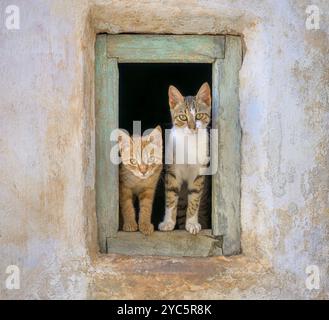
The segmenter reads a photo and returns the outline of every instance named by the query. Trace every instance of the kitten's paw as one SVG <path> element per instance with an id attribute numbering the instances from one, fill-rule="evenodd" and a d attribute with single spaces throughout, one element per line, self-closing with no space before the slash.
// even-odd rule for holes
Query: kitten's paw
<path id="1" fill-rule="evenodd" d="M 124 223 L 123 226 L 123 231 L 129 232 L 133 232 L 138 230 L 138 226 L 136 222 L 134 221 L 132 222 Z"/>
<path id="2" fill-rule="evenodd" d="M 188 232 L 195 235 L 200 232 L 201 228 L 201 225 L 198 223 L 194 223 L 188 222 L 187 224 L 186 222 L 185 228 Z"/>
<path id="3" fill-rule="evenodd" d="M 153 233 L 154 229 L 154 228 L 153 224 L 147 223 L 143 223 L 139 224 L 139 231 L 145 235 L 151 235 Z"/>
<path id="4" fill-rule="evenodd" d="M 171 221 L 164 221 L 160 223 L 158 227 L 159 227 L 159 230 L 164 231 L 172 231 L 174 229 L 175 225 L 175 223 Z"/>

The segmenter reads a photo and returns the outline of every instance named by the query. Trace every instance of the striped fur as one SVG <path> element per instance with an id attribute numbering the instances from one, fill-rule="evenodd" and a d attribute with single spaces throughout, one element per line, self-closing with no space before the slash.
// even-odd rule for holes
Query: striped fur
<path id="1" fill-rule="evenodd" d="M 204 179 L 205 179 L 198 212 L 198 218 L 202 229 L 206 229 L 211 228 L 211 218 L 209 213 L 211 205 L 211 199 L 210 195 L 211 191 L 211 177 L 206 175 Z M 179 198 L 177 207 L 177 211 L 176 224 L 178 229 L 185 229 L 186 215 L 187 206 L 188 190 L 186 183 L 183 184 L 179 193 Z"/>
<path id="2" fill-rule="evenodd" d="M 208 164 L 207 154 L 208 146 L 208 134 L 203 135 L 201 141 L 196 139 L 200 129 L 206 129 L 210 123 L 211 113 L 211 97 L 209 85 L 205 82 L 199 90 L 196 96 L 192 97 L 191 96 L 183 97 L 175 87 L 169 86 L 169 102 L 173 124 L 169 139 L 166 143 L 166 160 L 172 160 L 173 163 L 166 166 L 165 180 L 166 192 L 166 209 L 164 221 L 159 224 L 159 229 L 163 231 L 169 231 L 174 229 L 177 223 L 179 228 L 184 228 L 189 232 L 196 235 L 203 228 L 208 228 L 210 224 L 210 217 L 208 213 L 209 203 L 209 189 L 210 191 L 209 177 L 200 174 L 200 170 Z M 201 145 L 205 146 L 205 157 L 200 159 L 195 157 L 198 161 L 192 164 L 184 162 L 180 164 L 176 158 L 170 159 L 167 155 L 173 147 L 173 145 L 180 144 L 186 137 L 191 138 L 188 143 L 188 149 L 184 143 L 177 150 L 183 150 L 184 155 L 184 159 L 196 154 Z"/>
<path id="3" fill-rule="evenodd" d="M 152 234 L 154 227 L 151 222 L 152 209 L 155 191 L 162 169 L 162 142 L 161 129 L 159 126 L 148 135 L 142 137 L 138 136 L 131 137 L 123 131 L 119 134 L 119 148 L 122 161 L 119 172 L 119 194 L 120 212 L 123 219 L 122 231 L 140 231 L 146 235 Z M 140 210 L 138 216 L 138 223 L 137 225 L 134 204 L 134 199 L 138 197 Z"/>

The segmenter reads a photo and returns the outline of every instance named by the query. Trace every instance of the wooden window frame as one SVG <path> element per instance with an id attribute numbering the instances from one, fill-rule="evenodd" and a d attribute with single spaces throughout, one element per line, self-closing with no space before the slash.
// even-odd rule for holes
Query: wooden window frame
<path id="1" fill-rule="evenodd" d="M 96 162 L 96 210 L 99 246 L 101 253 L 111 253 L 177 256 L 196 256 L 231 255 L 240 253 L 240 192 L 241 130 L 239 118 L 239 71 L 242 61 L 242 51 L 241 38 L 237 36 L 195 35 L 134 35 L 122 34 L 118 35 L 100 34 L 96 39 L 95 74 Z M 118 128 L 119 84 L 118 63 L 212 63 L 212 127 L 218 130 L 219 155 L 217 172 L 212 177 L 212 229 L 201 231 L 196 237 L 183 230 L 175 230 L 171 232 L 156 231 L 150 236 L 145 236 L 138 232 L 131 233 L 119 231 L 119 190 L 118 167 L 110 161 L 110 151 L 115 142 L 110 142 L 110 134 L 113 129 Z"/>

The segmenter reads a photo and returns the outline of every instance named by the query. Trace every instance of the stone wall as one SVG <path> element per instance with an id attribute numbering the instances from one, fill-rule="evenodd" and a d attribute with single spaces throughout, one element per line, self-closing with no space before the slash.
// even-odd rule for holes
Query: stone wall
<path id="1" fill-rule="evenodd" d="M 0 229 L 0 297 L 5 299 L 18 298 L 126 298 L 329 298 L 329 208 L 328 204 L 329 170 L 329 116 L 328 90 L 329 80 L 329 3 L 325 0 L 312 0 L 320 9 L 320 30 L 305 29 L 306 8 L 310 3 L 305 0 L 258 1 L 178 0 L 112 0 L 15 0 L 21 15 L 20 30 L 8 30 L 0 24 Z M 94 174 L 95 170 L 94 137 L 94 41 L 97 32 L 119 33 L 216 34 L 237 34 L 243 37 L 245 54 L 240 76 L 240 116 L 243 133 L 242 144 L 242 192 L 241 213 L 243 256 L 227 259 L 222 258 L 196 259 L 150 258 L 144 259 L 111 255 L 106 257 L 97 254 L 96 237 Z M 5 289 L 6 267 L 11 264 L 19 266 L 21 273 L 21 290 Z M 317 265 L 320 270 L 320 289 L 309 291 L 305 285 L 307 265 Z M 6 6 L 13 3 L 9 0 L 1 0 L 0 5 L 0 23 L 4 20 Z"/>

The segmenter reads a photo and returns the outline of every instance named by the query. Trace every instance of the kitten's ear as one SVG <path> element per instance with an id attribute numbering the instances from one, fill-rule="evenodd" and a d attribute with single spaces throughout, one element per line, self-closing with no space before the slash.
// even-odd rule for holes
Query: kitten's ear
<path id="1" fill-rule="evenodd" d="M 207 106 L 211 106 L 211 93 L 210 88 L 207 82 L 206 82 L 204 83 L 203 83 L 198 92 L 196 96 L 196 100 L 199 101 L 197 100 L 204 102 Z"/>
<path id="2" fill-rule="evenodd" d="M 174 108 L 178 103 L 184 102 L 184 98 L 181 94 L 177 88 L 172 85 L 170 85 L 168 90 L 169 102 L 170 108 Z"/>
<path id="3" fill-rule="evenodd" d="M 151 142 L 157 146 L 162 148 L 162 130 L 160 126 L 158 125 L 148 136 Z"/>
<path id="4" fill-rule="evenodd" d="M 118 139 L 118 143 L 120 152 L 121 153 L 129 148 L 130 148 L 131 138 L 127 132 L 125 130 L 119 129 Z"/>

